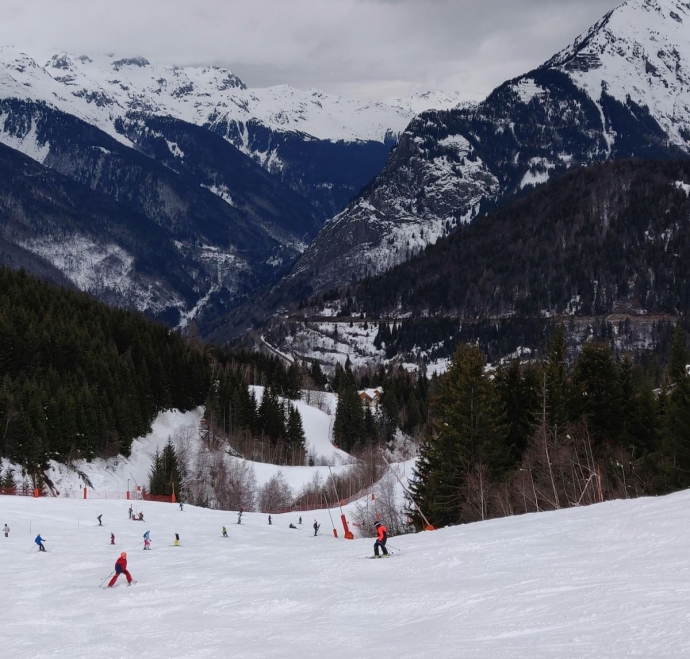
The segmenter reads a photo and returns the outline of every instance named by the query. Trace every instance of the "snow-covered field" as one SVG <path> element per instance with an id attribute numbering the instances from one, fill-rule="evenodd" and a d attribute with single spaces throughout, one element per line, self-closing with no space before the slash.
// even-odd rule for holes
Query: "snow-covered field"
<path id="1" fill-rule="evenodd" d="M 303 515 L 305 524 L 296 530 L 287 527 L 298 515 L 275 516 L 271 527 L 263 514 L 246 514 L 240 526 L 232 513 L 145 502 L 146 524 L 128 521 L 127 502 L 0 497 L 1 523 L 11 526 L 10 538 L 0 537 L 3 614 L 1 657 L 92 659 L 196 657 L 281 658 L 482 658 L 686 657 L 690 651 L 690 567 L 687 560 L 690 519 L 690 492 L 660 498 L 612 502 L 586 508 L 522 516 L 390 539 L 401 550 L 390 560 L 362 560 L 371 553 L 371 539 L 348 541 L 332 538 L 327 511 Z M 128 551 L 129 568 L 137 583 L 129 589 L 121 582 L 112 590 L 99 589 L 121 551 Z M 50 552 L 38 555 L 32 541 L 40 531 Z M 154 551 L 142 552 L 142 533 L 150 528 Z M 322 522 L 324 534 L 314 539 L 310 526 L 315 516 Z M 171 547 L 175 532 L 180 534 L 182 547 Z M 102 513 L 105 527 L 99 528 L 94 517 Z M 221 525 L 228 527 L 229 538 L 221 538 Z M 111 531 L 116 535 L 116 547 L 108 544 Z"/>

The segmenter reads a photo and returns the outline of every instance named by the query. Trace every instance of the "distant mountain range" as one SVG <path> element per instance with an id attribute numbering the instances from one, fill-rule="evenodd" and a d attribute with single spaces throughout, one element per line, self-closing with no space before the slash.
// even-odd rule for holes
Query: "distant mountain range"
<path id="1" fill-rule="evenodd" d="M 246 297 L 274 281 L 306 247 L 329 215 L 341 209 L 381 168 L 392 145 L 413 115 L 411 109 L 345 99 L 315 91 L 304 92 L 284 86 L 252 91 L 232 72 L 218 67 L 188 68 L 155 65 L 142 58 L 97 57 L 56 54 L 42 64 L 14 48 L 0 47 L 0 143 L 33 159 L 38 168 L 18 167 L 14 188 L 6 189 L 7 218 L 0 226 L 0 258 L 41 274 L 52 270 L 52 280 L 64 279 L 110 302 L 132 307 L 183 326 L 204 307 L 207 317 L 220 316 Z M 62 226 L 53 215 L 13 215 L 12 208 L 31 207 L 41 194 L 56 202 L 64 179 L 40 172 L 43 166 L 86 188 L 80 194 L 90 202 L 73 208 Z M 93 207 L 108 208 L 126 213 L 130 227 L 156 237 L 164 259 L 140 272 L 152 246 L 132 240 L 128 233 L 111 230 L 93 214 Z M 452 97 L 431 95 L 428 103 L 453 104 Z M 21 171 L 33 178 L 20 186 Z M 5 163 L 17 158 L 4 152 Z M 43 181 L 32 190 L 31 181 Z"/>
<path id="2" fill-rule="evenodd" d="M 4 187 L 0 221 L 0 259 L 88 291 L 111 303 L 133 307 L 181 327 L 195 321 L 202 334 L 218 341 L 226 341 L 309 298 L 386 272 L 479 217 L 578 167 L 630 158 L 690 158 L 690 4 L 680 0 L 628 0 L 540 67 L 501 85 L 481 102 L 460 102 L 461 96 L 434 92 L 383 104 L 344 99 L 313 90 L 305 92 L 285 86 L 251 90 L 227 68 L 161 66 L 139 57 L 54 55 L 42 63 L 12 48 L 0 48 L 0 142 L 8 148 L 1 153 L 15 184 Z"/>

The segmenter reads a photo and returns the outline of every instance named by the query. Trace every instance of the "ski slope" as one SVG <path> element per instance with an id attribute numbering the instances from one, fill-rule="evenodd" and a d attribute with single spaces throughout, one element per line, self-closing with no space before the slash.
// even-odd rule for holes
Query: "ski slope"
<path id="1" fill-rule="evenodd" d="M 408 658 L 539 659 L 599 657 L 681 658 L 690 654 L 690 567 L 689 562 L 690 492 L 661 498 L 610 502 L 591 507 L 515 517 L 390 539 L 402 551 L 389 560 L 362 560 L 371 553 L 372 540 L 338 541 L 331 536 L 327 511 L 316 512 L 326 534 L 313 538 L 310 528 L 314 515 L 303 514 L 305 523 L 298 531 L 287 528 L 297 515 L 274 516 L 274 526 L 268 526 L 265 514 L 247 514 L 239 527 L 233 513 L 154 503 L 143 503 L 147 524 L 128 521 L 127 502 L 0 497 L 0 524 L 12 527 L 9 539 L 0 536 L 3 618 L 1 657 L 117 659 L 141 656 L 151 659 L 224 657 L 299 659 Z M 123 549 L 129 553 L 129 568 L 137 583 L 129 589 L 122 583 L 110 590 L 98 589 Z M 51 553 L 39 554 L 31 548 L 37 531 L 42 534 Z M 141 551 L 142 533 L 150 528 L 154 551 Z M 170 547 L 176 531 L 183 547 Z M 99 528 L 94 517 L 102 513 L 105 527 Z M 221 538 L 221 525 L 226 524 L 230 538 Z M 117 546 L 109 546 L 110 531 L 115 532 Z"/>
<path id="2" fill-rule="evenodd" d="M 60 496 L 81 498 L 85 482 L 79 472 L 85 475 L 91 485 L 88 491 L 89 498 L 124 498 L 127 490 L 134 491 L 140 486 L 147 487 L 154 454 L 163 449 L 169 438 L 175 443 L 179 433 L 185 433 L 190 447 L 190 454 L 194 454 L 200 446 L 199 425 L 203 415 L 203 406 L 184 413 L 177 410 L 169 410 L 160 413 L 154 422 L 150 434 L 133 441 L 130 457 L 119 456 L 107 459 L 77 460 L 73 462 L 75 469 L 51 460 L 47 474 Z M 300 400 L 290 402 L 301 415 L 305 434 L 307 451 L 316 459 L 324 463 L 333 465 L 332 473 L 343 473 L 349 469 L 353 461 L 350 455 L 334 446 L 330 440 L 337 398 L 332 394 L 323 393 L 330 408 L 330 415 Z M 285 466 L 246 460 L 254 472 L 258 486 L 263 486 L 274 476 L 281 472 L 285 480 L 296 493 L 304 486 L 311 482 L 317 471 L 325 481 L 331 473 L 328 466 Z M 21 474 L 21 467 L 0 458 L 0 473 L 9 467 L 17 474 Z M 252 389 L 259 404 L 263 395 L 264 387 L 253 385 Z"/>

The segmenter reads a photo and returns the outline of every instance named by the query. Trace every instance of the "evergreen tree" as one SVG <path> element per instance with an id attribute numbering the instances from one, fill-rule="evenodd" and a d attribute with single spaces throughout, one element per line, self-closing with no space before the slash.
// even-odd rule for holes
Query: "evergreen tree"
<path id="1" fill-rule="evenodd" d="M 267 435 L 271 440 L 275 441 L 286 436 L 285 419 L 285 415 L 281 404 L 272 386 L 270 386 L 265 389 L 258 412 L 258 421 L 261 431 Z"/>
<path id="2" fill-rule="evenodd" d="M 151 494 L 160 495 L 165 494 L 166 484 L 166 476 L 161 457 L 160 452 L 157 448 L 156 450 L 153 459 L 152 465 L 149 474 L 149 490 Z"/>
<path id="3" fill-rule="evenodd" d="M 0 487 L 4 488 L 8 488 L 8 489 L 17 487 L 14 478 L 14 473 L 11 468 L 8 467 L 0 479 Z"/>
<path id="4" fill-rule="evenodd" d="M 506 441 L 511 453 L 511 462 L 515 464 L 519 463 L 538 422 L 538 415 L 540 408 L 541 369 L 529 366 L 523 368 L 517 360 L 512 360 L 508 366 L 499 370 L 496 377 L 497 389 L 506 413 L 506 421 L 508 428 Z"/>
<path id="5" fill-rule="evenodd" d="M 283 390 L 283 397 L 293 400 L 297 400 L 301 398 L 302 374 L 299 366 L 296 362 L 290 365 L 287 371 L 286 380 L 286 384 Z"/>
<path id="6" fill-rule="evenodd" d="M 156 451 L 150 473 L 149 492 L 154 495 L 162 495 L 171 496 L 174 492 L 179 501 L 182 499 L 182 484 L 184 475 L 180 466 L 177 454 L 170 438 L 169 438 L 162 452 Z"/>
<path id="7" fill-rule="evenodd" d="M 565 362 L 567 350 L 565 336 L 565 328 L 559 324 L 555 329 L 552 337 L 546 365 L 544 377 L 547 419 L 549 427 L 557 431 L 567 423 L 568 417 L 569 382 Z"/>
<path id="8" fill-rule="evenodd" d="M 679 322 L 675 328 L 671 347 L 668 370 L 671 383 L 677 383 L 683 380 L 687 374 L 687 366 L 690 362 L 690 354 L 687 348 L 687 338 L 684 330 Z"/>
<path id="9" fill-rule="evenodd" d="M 347 369 L 342 372 L 340 380 L 336 413 L 333 428 L 333 434 L 335 442 L 342 450 L 350 452 L 363 443 L 364 439 L 364 423 L 363 406 L 357 392 L 356 382 L 351 370 Z"/>
<path id="10" fill-rule="evenodd" d="M 575 365 L 573 384 L 572 406 L 576 418 L 584 417 L 588 421 L 590 432 L 594 440 L 600 442 L 607 441 L 611 442 L 620 439 L 622 405 L 619 374 L 613 360 L 610 347 L 606 344 L 598 344 L 586 344 Z"/>
<path id="11" fill-rule="evenodd" d="M 411 489 L 414 500 L 434 526 L 441 526 L 461 521 L 468 475 L 473 468 L 485 467 L 491 476 L 497 478 L 504 474 L 510 463 L 509 450 L 506 441 L 508 429 L 505 422 L 505 414 L 495 386 L 484 374 L 484 358 L 480 350 L 462 344 L 455 353 L 449 371 L 441 378 L 439 395 L 432 403 L 432 426 L 421 448 L 415 480 Z M 412 515 L 417 527 L 424 523 L 417 513 L 413 511 Z"/>
<path id="12" fill-rule="evenodd" d="M 318 361 L 313 361 L 310 370 L 310 375 L 317 389 L 321 390 L 326 386 L 327 380 L 325 376 L 322 371 L 321 367 Z"/>
<path id="13" fill-rule="evenodd" d="M 378 442 L 378 428 L 370 406 L 364 406 L 363 429 L 363 436 L 366 443 L 373 445 Z"/>
<path id="14" fill-rule="evenodd" d="M 685 331 L 678 324 L 674 333 L 668 370 L 671 381 L 671 385 L 663 403 L 663 415 L 661 432 L 666 462 L 666 470 L 670 481 L 674 487 L 685 488 L 690 486 L 690 378 L 685 367 L 688 360 Z"/>
<path id="15" fill-rule="evenodd" d="M 288 417 L 286 433 L 286 440 L 288 444 L 290 464 L 294 464 L 294 455 L 303 455 L 306 448 L 306 438 L 301 415 L 295 406 L 289 405 L 288 410 Z"/>

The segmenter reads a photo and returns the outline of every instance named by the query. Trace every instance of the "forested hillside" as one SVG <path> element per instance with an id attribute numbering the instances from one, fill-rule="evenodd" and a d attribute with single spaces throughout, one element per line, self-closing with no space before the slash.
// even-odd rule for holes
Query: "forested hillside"
<path id="1" fill-rule="evenodd" d="M 381 276 L 367 279 L 350 291 L 354 310 L 377 316 L 401 308 L 408 312 L 451 315 L 463 318 L 512 315 L 537 316 L 572 312 L 581 315 L 609 313 L 618 305 L 650 312 L 678 313 L 690 306 L 690 272 L 690 161 L 620 161 L 577 170 L 519 200 L 481 218 L 427 248 L 421 255 Z"/>
<path id="2" fill-rule="evenodd" d="M 208 387 L 209 377 L 204 354 L 194 349 L 167 328 L 148 321 L 134 313 L 105 306 L 85 294 L 57 288 L 18 272 L 0 267 L 0 455 L 20 464 L 33 475 L 50 459 L 65 461 L 71 458 L 128 454 L 132 439 L 146 433 L 158 412 L 170 408 L 189 409 L 202 403 Z"/>
<path id="3" fill-rule="evenodd" d="M 0 267 L 0 456 L 19 466 L 38 483 L 49 459 L 65 463 L 75 459 L 129 455 L 132 440 L 147 433 L 159 412 L 173 408 L 183 411 L 205 404 L 208 438 L 236 448 L 251 443 L 256 436 L 265 441 L 272 459 L 281 464 L 306 462 L 304 433 L 299 415 L 291 404 L 279 402 L 278 398 L 299 399 L 304 371 L 300 366 L 286 368 L 279 359 L 256 352 L 245 352 L 198 344 L 133 312 L 111 308 L 82 293 L 50 285 L 23 273 Z M 267 388 L 260 405 L 250 392 L 249 385 L 262 385 Z"/>

